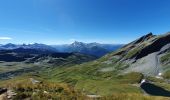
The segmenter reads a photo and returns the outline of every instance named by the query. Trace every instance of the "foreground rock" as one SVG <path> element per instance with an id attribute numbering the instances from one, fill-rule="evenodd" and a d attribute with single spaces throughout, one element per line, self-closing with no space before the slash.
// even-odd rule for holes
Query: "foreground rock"
<path id="1" fill-rule="evenodd" d="M 18 95 L 17 94 L 17 92 L 16 94 L 13 90 L 4 88 L 0 88 L 0 100 L 12 100 L 14 96 Z"/>

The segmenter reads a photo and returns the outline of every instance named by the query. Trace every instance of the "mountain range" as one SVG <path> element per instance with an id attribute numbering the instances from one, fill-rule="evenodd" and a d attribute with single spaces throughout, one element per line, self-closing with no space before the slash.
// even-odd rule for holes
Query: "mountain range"
<path id="1" fill-rule="evenodd" d="M 96 99 L 97 98 L 101 98 L 101 100 L 109 100 L 112 98 L 123 100 L 126 98 L 130 100 L 136 100 L 136 98 L 140 98 L 140 100 L 151 100 L 154 98 L 154 100 L 167 100 L 166 97 L 170 97 L 170 86 L 169 82 L 170 78 L 170 32 L 164 34 L 158 35 L 153 35 L 153 33 L 149 33 L 125 45 L 113 45 L 109 44 L 89 43 L 75 42 L 69 45 L 52 45 L 52 46 L 41 44 L 23 45 L 19 45 L 9 44 L 1 46 L 0 55 L 0 81 L 1 79 L 0 86 L 5 82 L 9 83 L 6 87 L 10 87 L 18 93 L 16 97 L 19 99 L 25 98 L 25 94 L 28 98 L 32 98 L 34 93 L 38 94 L 37 90 L 34 90 L 35 84 L 21 86 L 11 85 L 11 82 L 22 84 L 29 83 L 28 78 L 39 80 L 43 81 L 35 88 L 42 92 L 36 97 L 41 98 L 41 93 L 51 93 L 56 95 L 54 97 L 46 96 L 52 98 L 60 95 L 54 94 L 59 91 L 54 87 L 51 87 L 47 85 L 47 89 L 42 89 L 41 85 L 47 82 L 53 86 L 60 83 L 70 85 L 76 95 L 72 95 L 68 100 L 72 100 L 73 96 L 77 98 L 83 97 L 83 100 L 88 97 Z M 59 88 L 65 89 L 69 89 L 62 86 Z M 150 96 L 144 96 L 143 94 L 152 95 Z M 69 94 L 74 94 L 71 92 L 66 92 Z M 81 96 L 77 96 L 78 94 L 79 92 Z M 64 92 L 58 92 L 62 94 Z M 160 97 L 155 97 L 156 96 L 162 96 Z"/>
<path id="2" fill-rule="evenodd" d="M 0 50 L 5 50 L 21 48 L 28 49 L 34 49 L 43 51 L 54 52 L 69 52 L 67 53 L 75 52 L 91 55 L 98 57 L 100 57 L 119 48 L 123 46 L 123 44 L 107 44 L 91 43 L 87 43 L 79 42 L 75 41 L 75 42 L 71 44 L 59 45 L 54 45 L 38 44 L 39 43 L 31 44 L 27 44 L 29 45 L 24 44 L 20 45 L 9 43 L 4 45 L 0 45 Z"/>
<path id="3" fill-rule="evenodd" d="M 75 42 L 69 45 L 56 45 L 52 47 L 56 48 L 58 51 L 63 52 L 78 52 L 91 55 L 95 56 L 100 57 L 106 54 L 116 50 L 123 46 L 123 44 L 108 44 L 92 43 L 86 43 L 75 41 Z"/>

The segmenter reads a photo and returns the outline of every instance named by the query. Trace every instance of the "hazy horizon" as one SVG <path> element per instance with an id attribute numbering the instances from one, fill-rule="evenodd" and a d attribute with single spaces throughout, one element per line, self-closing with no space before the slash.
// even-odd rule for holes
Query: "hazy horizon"
<path id="1" fill-rule="evenodd" d="M 107 43 L 93 42 L 88 42 L 76 41 L 72 41 L 74 42 L 66 43 L 60 43 L 62 44 L 58 43 L 59 44 L 55 43 L 57 44 L 53 44 L 39 43 L 36 42 L 32 43 L 13 43 L 9 42 L 5 43 L 1 43 L 1 45 L 11 44 L 20 45 L 25 45 L 38 44 L 52 45 L 56 46 L 54 45 L 68 45 L 72 44 L 76 42 L 81 42 L 86 44 L 93 43 L 105 44 L 112 45 L 124 45 L 126 44 L 116 43 Z"/>

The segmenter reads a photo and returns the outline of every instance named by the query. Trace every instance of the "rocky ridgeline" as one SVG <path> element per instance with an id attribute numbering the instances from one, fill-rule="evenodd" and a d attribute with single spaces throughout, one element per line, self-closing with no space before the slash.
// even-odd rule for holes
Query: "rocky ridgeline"
<path id="1" fill-rule="evenodd" d="M 115 65 L 117 64 L 118 65 L 123 64 L 121 65 L 125 65 L 128 67 L 122 68 L 120 72 L 124 73 L 135 72 L 139 72 L 145 74 L 143 75 L 156 76 L 160 73 L 164 73 L 167 65 L 169 65 L 170 63 L 169 63 L 170 61 L 166 62 L 162 62 L 161 56 L 165 56 L 169 53 L 170 49 L 170 33 L 168 33 L 161 35 L 153 35 L 152 33 L 148 33 L 150 34 L 145 35 L 126 45 L 121 48 L 115 52 L 109 54 L 107 60 L 109 59 L 113 59 L 113 58 L 117 59 L 116 62 L 112 63 Z M 163 67 L 164 65 L 164 69 Z M 165 65 L 166 64 L 166 67 Z"/>

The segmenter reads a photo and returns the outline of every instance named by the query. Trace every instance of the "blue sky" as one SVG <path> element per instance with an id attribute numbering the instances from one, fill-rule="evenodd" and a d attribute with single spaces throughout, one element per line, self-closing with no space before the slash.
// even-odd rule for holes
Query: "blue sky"
<path id="1" fill-rule="evenodd" d="M 31 43 L 38 42 L 36 43 L 55 44 L 59 44 L 70 43 L 76 40 L 78 41 L 87 42 L 113 43 L 127 43 L 149 32 L 153 32 L 155 34 L 159 34 L 164 33 L 170 30 L 170 0 L 0 0 L 0 44 L 11 42 L 20 44 L 23 43 Z"/>

